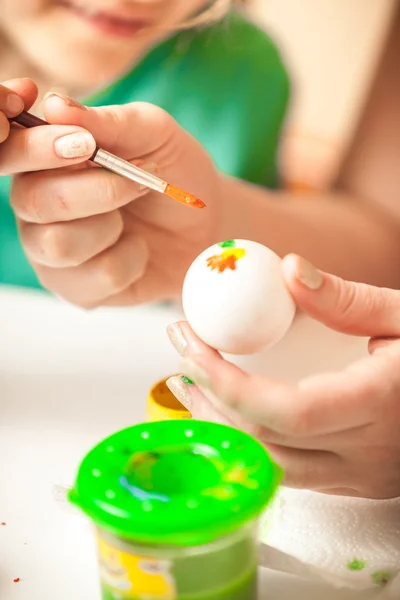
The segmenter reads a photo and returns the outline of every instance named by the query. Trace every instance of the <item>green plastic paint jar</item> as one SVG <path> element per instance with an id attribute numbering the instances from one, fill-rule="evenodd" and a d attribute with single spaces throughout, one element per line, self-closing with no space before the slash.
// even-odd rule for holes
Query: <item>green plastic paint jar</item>
<path id="1" fill-rule="evenodd" d="M 258 518 L 271 500 L 283 475 L 281 470 L 271 459 L 261 444 L 245 433 L 223 425 L 200 421 L 175 420 L 146 423 L 123 430 L 104 440 L 87 455 L 80 466 L 74 489 L 70 493 L 70 500 L 93 521 L 96 531 L 102 593 L 103 600 L 255 600 L 257 596 L 257 530 Z"/>

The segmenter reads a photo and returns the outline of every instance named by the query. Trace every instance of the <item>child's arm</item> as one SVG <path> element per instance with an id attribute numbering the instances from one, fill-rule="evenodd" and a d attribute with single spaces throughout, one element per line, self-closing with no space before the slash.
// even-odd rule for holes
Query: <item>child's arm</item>
<path id="1" fill-rule="evenodd" d="M 400 12 L 388 45 L 350 153 L 344 165 L 337 189 L 320 197 L 296 198 L 284 193 L 271 194 L 234 181 L 228 181 L 224 188 L 224 228 L 219 237 L 258 239 L 282 255 L 288 252 L 295 252 L 305 256 L 320 267 L 349 279 L 353 279 L 381 285 L 400 287 L 400 79 L 398 67 L 398 58 L 400 51 Z"/>
<path id="2" fill-rule="evenodd" d="M 223 188 L 222 202 L 225 216 L 221 219 L 222 229 L 218 237 L 222 239 L 252 239 L 267 245 L 282 256 L 289 252 L 301 254 L 321 268 L 348 279 L 367 282 L 372 284 L 400 288 L 400 216 L 390 218 L 382 206 L 386 198 L 377 197 L 375 204 L 353 193 L 344 191 L 297 199 L 286 193 L 270 193 L 235 180 L 227 180 Z M 400 191 L 400 173 L 399 169 L 397 187 Z M 376 177 L 381 176 L 377 168 Z"/>

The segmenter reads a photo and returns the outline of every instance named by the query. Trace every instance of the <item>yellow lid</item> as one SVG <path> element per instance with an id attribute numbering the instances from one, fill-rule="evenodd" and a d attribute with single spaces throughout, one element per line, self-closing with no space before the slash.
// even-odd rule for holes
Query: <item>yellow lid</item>
<path id="1" fill-rule="evenodd" d="M 167 377 L 153 386 L 148 395 L 147 408 L 147 414 L 146 416 L 148 421 L 176 420 L 191 419 L 191 414 L 176 398 L 166 385 Z"/>

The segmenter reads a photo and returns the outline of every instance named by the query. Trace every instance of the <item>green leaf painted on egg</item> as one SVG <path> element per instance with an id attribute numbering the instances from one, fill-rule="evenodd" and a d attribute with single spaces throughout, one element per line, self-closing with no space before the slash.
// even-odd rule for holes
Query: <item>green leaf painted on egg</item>
<path id="1" fill-rule="evenodd" d="M 218 245 L 223 248 L 230 248 L 235 247 L 236 242 L 234 241 L 236 240 L 225 240 L 227 241 L 220 242 Z"/>

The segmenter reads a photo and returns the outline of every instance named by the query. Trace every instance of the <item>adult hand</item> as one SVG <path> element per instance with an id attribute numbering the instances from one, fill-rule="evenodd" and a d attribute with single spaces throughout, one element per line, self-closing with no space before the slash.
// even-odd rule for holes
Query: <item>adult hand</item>
<path id="1" fill-rule="evenodd" d="M 0 175 L 15 174 L 10 200 L 17 217 L 22 244 L 40 280 L 45 287 L 77 305 L 89 307 L 105 304 L 121 305 L 161 300 L 179 296 L 185 272 L 196 255 L 214 241 L 218 219 L 219 175 L 206 151 L 166 113 L 158 107 L 142 103 L 89 109 L 68 98 L 51 93 L 44 102 L 45 119 L 53 125 L 28 129 L 12 126 L 10 136 L 0 147 Z M 148 170 L 157 170 L 160 177 L 204 199 L 208 208 L 201 210 L 186 207 L 161 194 L 142 189 L 139 185 L 87 162 L 95 148 L 95 139 L 99 146 Z"/>
<path id="2" fill-rule="evenodd" d="M 176 377 L 169 380 L 168 385 L 178 398 L 192 413 L 195 418 L 224 422 L 246 430 L 263 442 L 272 456 L 286 470 L 285 486 L 312 489 L 321 492 L 380 499 L 400 496 L 400 292 L 345 281 L 317 270 L 301 258 L 290 255 L 281 261 L 286 283 L 298 307 L 331 328 L 344 333 L 369 337 L 369 356 L 352 364 L 340 372 L 315 375 L 302 380 L 296 385 L 289 385 L 260 376 L 250 375 L 223 359 L 218 352 L 207 346 L 196 337 L 186 322 L 176 323 L 168 328 L 170 339 L 184 359 L 184 378 Z"/>

